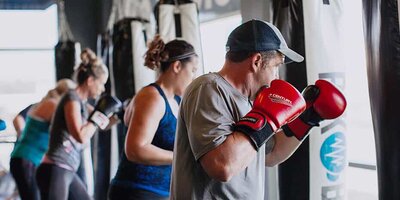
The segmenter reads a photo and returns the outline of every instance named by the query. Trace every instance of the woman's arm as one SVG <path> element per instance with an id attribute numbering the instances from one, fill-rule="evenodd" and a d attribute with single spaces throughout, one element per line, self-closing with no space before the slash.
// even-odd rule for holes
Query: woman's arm
<path id="1" fill-rule="evenodd" d="M 82 123 L 82 117 L 80 112 L 81 108 L 80 103 L 77 101 L 68 101 L 64 106 L 65 119 L 66 121 L 67 128 L 70 134 L 80 143 L 85 143 L 89 141 L 96 131 L 97 127 L 91 122 Z"/>
<path id="2" fill-rule="evenodd" d="M 31 104 L 25 108 L 17 114 L 13 120 L 13 125 L 15 129 L 17 134 L 17 138 L 19 138 L 25 126 L 25 120 L 26 116 L 29 111 L 33 106 L 35 104 Z"/>
<path id="3" fill-rule="evenodd" d="M 13 120 L 13 125 L 15 129 L 17 134 L 17 138 L 19 138 L 23 129 L 25 126 L 25 120 L 19 113 Z"/>
<path id="4" fill-rule="evenodd" d="M 165 105 L 164 101 L 155 88 L 151 87 L 146 87 L 137 94 L 131 108 L 131 114 L 125 145 L 125 151 L 127 158 L 131 161 L 138 163 L 150 165 L 167 165 L 172 163 L 173 152 L 171 151 L 165 150 L 151 144 L 160 121 L 165 112 Z"/>

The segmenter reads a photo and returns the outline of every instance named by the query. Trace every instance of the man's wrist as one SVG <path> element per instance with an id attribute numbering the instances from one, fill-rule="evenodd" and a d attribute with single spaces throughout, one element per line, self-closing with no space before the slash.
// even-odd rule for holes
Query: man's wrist
<path id="1" fill-rule="evenodd" d="M 293 136 L 297 138 L 300 141 L 305 137 L 307 136 L 310 130 L 313 126 L 309 125 L 309 124 L 304 122 L 299 116 L 298 118 L 297 118 L 291 122 L 282 126 L 282 129 L 284 133 L 287 137 L 291 137 Z"/>
<path id="2" fill-rule="evenodd" d="M 267 140 L 272 136 L 273 136 L 273 131 L 271 127 L 270 127 L 267 122 L 260 130 L 255 130 L 252 128 L 248 126 L 244 125 L 239 125 L 235 126 L 235 131 L 242 133 L 249 137 L 252 144 L 256 151 L 258 151 Z"/>

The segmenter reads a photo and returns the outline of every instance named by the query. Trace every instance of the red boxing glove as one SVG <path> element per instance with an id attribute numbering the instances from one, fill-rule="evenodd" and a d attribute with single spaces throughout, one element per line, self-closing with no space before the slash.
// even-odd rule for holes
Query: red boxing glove
<path id="1" fill-rule="evenodd" d="M 235 131 L 239 131 L 250 137 L 256 150 L 258 150 L 273 134 L 273 133 L 283 125 L 292 120 L 305 110 L 306 104 L 304 99 L 300 93 L 290 84 L 282 80 L 273 80 L 270 87 L 262 87 L 258 92 L 255 99 L 252 110 L 248 113 L 235 124 Z"/>
<path id="2" fill-rule="evenodd" d="M 307 108 L 298 118 L 284 126 L 282 128 L 288 137 L 294 136 L 298 139 L 301 140 L 308 135 L 310 129 L 315 126 L 319 126 L 320 122 L 326 119 L 334 119 L 340 116 L 345 110 L 347 104 L 344 96 L 339 89 L 335 87 L 332 83 L 324 80 L 317 80 L 315 85 L 311 85 L 307 87 L 303 90 L 303 96 L 307 103 Z"/>

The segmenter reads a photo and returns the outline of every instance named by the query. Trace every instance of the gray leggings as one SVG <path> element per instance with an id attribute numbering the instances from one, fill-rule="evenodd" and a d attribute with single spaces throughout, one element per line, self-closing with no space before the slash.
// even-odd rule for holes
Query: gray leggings
<path id="1" fill-rule="evenodd" d="M 41 198 L 43 200 L 87 200 L 91 199 L 87 192 L 85 185 L 75 172 L 62 168 L 52 164 L 42 163 L 38 168 L 36 174 L 37 183 L 39 187 Z"/>

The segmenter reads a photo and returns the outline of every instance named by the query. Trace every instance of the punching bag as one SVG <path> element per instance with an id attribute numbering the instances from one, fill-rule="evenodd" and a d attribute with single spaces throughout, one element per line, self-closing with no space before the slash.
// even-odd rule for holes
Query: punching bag
<path id="1" fill-rule="evenodd" d="M 64 5 L 64 1 L 57 1 L 58 17 L 58 24 L 59 40 L 55 47 L 55 54 L 56 80 L 59 80 L 63 78 L 71 78 L 72 73 L 73 75 L 74 67 L 79 63 L 79 56 L 81 51 L 79 43 L 75 42 L 71 31 L 65 14 Z"/>
<path id="2" fill-rule="evenodd" d="M 400 106 L 399 102 L 400 94 L 400 43 L 399 20 L 399 9 L 398 0 L 363 0 L 364 35 L 366 47 L 367 70 L 370 99 L 371 111 L 373 122 L 375 138 L 377 161 L 379 200 L 385 200 L 400 199 L 400 145 L 398 144 L 400 140 L 400 131 L 399 120 Z"/>
<path id="3" fill-rule="evenodd" d="M 110 169 L 111 157 L 110 155 L 112 130 L 103 131 L 99 130 L 99 134 L 94 134 L 92 141 L 94 143 L 92 151 L 93 155 L 95 177 L 94 194 L 94 200 L 107 200 L 107 194 L 111 177 L 110 176 Z M 110 72 L 110 54 L 109 54 L 111 42 L 111 38 L 109 31 L 107 31 L 98 35 L 97 42 L 97 57 L 101 59 Z M 111 83 L 113 79 L 111 72 L 109 78 L 105 85 L 105 89 L 107 94 L 111 94 Z"/>
<path id="4" fill-rule="evenodd" d="M 198 14 L 198 9 L 197 4 L 190 0 L 162 0 L 157 3 L 154 10 L 157 23 L 157 32 L 166 43 L 174 39 L 182 39 L 193 45 L 194 48 L 199 57 L 199 64 L 196 76 L 204 74 L 201 42 L 200 31 L 200 24 Z"/>
<path id="5" fill-rule="evenodd" d="M 144 33 L 145 31 L 143 23 L 150 23 L 142 19 L 132 18 L 124 18 L 116 23 L 113 28 L 112 41 L 113 46 L 112 55 L 112 68 L 115 79 L 115 86 L 116 96 L 123 101 L 134 96 L 138 90 L 154 81 L 155 79 L 155 72 L 149 69 L 144 66 L 144 60 L 143 56 L 146 51 L 146 37 Z"/>
<path id="6" fill-rule="evenodd" d="M 79 54 L 80 50 L 80 45 L 72 40 L 59 40 L 55 47 L 55 52 L 56 80 L 59 80 L 65 78 L 71 78 L 72 75 L 74 70 L 74 66 L 76 66 L 78 57 L 77 54 Z"/>
<path id="7" fill-rule="evenodd" d="M 131 98 L 143 87 L 155 81 L 155 72 L 144 66 L 144 59 L 143 57 L 147 49 L 147 42 L 154 37 L 155 29 L 155 20 L 152 11 L 150 2 L 146 0 L 134 1 L 115 0 L 113 4 L 113 9 L 109 21 L 109 28 L 111 29 L 112 41 L 112 54 L 111 70 L 115 79 L 113 87 L 115 91 L 115 95 L 121 100 L 124 101 L 129 98 Z"/>
<path id="8" fill-rule="evenodd" d="M 278 27 L 290 48 L 297 52 L 305 57 L 304 61 L 300 63 L 292 62 L 281 67 L 280 74 L 280 78 L 289 82 L 301 92 L 307 85 L 307 81 L 306 62 L 307 58 L 305 55 L 304 30 L 303 7 L 301 0 L 272 0 L 273 14 L 273 24 Z M 309 141 L 307 137 L 291 157 L 281 164 L 279 166 L 279 195 L 281 200 L 298 200 L 309 199 Z"/>
<path id="9" fill-rule="evenodd" d="M 113 30 L 112 39 L 113 48 L 112 55 L 112 72 L 117 81 L 114 83 L 114 87 L 116 96 L 122 100 L 132 97 L 135 93 L 135 87 L 134 72 L 133 74 L 134 69 L 132 57 L 132 51 L 134 47 L 132 46 L 131 27 L 131 23 L 132 19 L 127 18 L 117 22 L 114 26 Z"/>
<path id="10" fill-rule="evenodd" d="M 141 88 L 155 81 L 156 77 L 156 73 L 152 70 L 144 66 L 144 55 L 147 49 L 147 43 L 154 37 L 155 31 L 155 20 L 152 12 L 152 8 L 150 1 L 144 0 L 135 1 L 119 0 L 114 0 L 111 14 L 108 25 L 111 33 L 111 45 L 109 53 L 111 57 L 110 68 L 112 86 L 111 92 L 122 101 L 132 98 Z M 118 149 L 117 152 L 112 151 L 112 163 L 119 165 L 114 161 L 119 159 L 119 153 L 123 150 L 126 131 L 124 125 L 120 123 L 118 134 L 118 143 L 116 143 L 113 138 L 112 143 L 117 144 L 118 147 L 112 145 L 112 149 Z M 118 155 L 117 159 L 113 158 Z M 112 168 L 116 170 L 116 166 Z"/>
<path id="11" fill-rule="evenodd" d="M 147 48 L 146 43 L 149 39 L 153 38 L 155 30 L 155 19 L 151 12 L 152 8 L 149 0 L 139 0 L 135 1 L 127 0 L 114 0 L 106 29 L 102 34 L 98 36 L 97 45 L 97 53 L 108 67 L 110 73 L 109 80 L 106 85 L 106 92 L 117 97 L 122 101 L 132 98 L 138 90 L 150 83 L 155 81 L 155 72 L 145 67 L 143 56 Z M 118 167 L 120 157 L 124 147 L 124 142 L 127 128 L 123 123 L 119 123 L 106 133 L 95 136 L 97 145 L 96 150 L 96 177 L 95 198 L 98 200 L 107 199 L 107 193 L 110 181 L 114 176 Z"/>
<path id="12" fill-rule="evenodd" d="M 341 31 L 344 30 L 344 10 L 342 0 L 326 0 L 322 1 L 303 1 L 305 43 L 308 85 L 314 84 L 317 79 L 324 79 L 331 82 L 344 91 L 346 83 L 345 69 L 346 63 L 346 59 L 343 51 L 345 40 Z M 346 169 L 348 165 L 346 155 L 346 123 L 345 114 L 334 120 L 326 120 L 321 123 L 319 127 L 314 127 L 311 131 L 309 137 L 309 142 L 310 148 L 309 152 L 310 162 L 310 200 L 337 200 L 346 199 Z"/>

